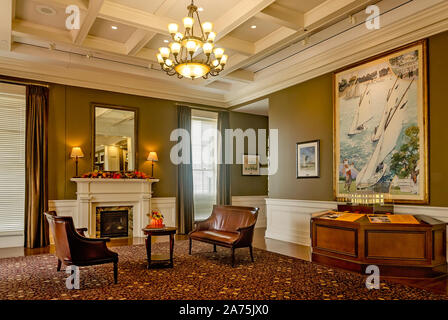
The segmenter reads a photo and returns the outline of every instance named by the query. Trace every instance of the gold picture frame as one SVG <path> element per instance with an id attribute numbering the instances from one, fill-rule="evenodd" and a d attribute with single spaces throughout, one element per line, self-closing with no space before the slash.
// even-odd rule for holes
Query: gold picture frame
<path id="1" fill-rule="evenodd" d="M 427 40 L 421 40 L 364 60 L 334 72 L 333 77 L 333 142 L 334 146 L 333 173 L 333 186 L 335 200 L 345 200 L 356 194 L 370 192 L 384 194 L 385 203 L 425 204 L 429 203 L 428 116 L 427 68 Z"/>

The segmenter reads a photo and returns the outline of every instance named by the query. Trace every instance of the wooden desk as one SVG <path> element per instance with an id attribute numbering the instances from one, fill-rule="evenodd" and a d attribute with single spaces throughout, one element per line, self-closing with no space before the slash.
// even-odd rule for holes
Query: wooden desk
<path id="1" fill-rule="evenodd" d="M 311 218 L 312 252 L 312 261 L 315 262 L 363 273 L 368 265 L 377 265 L 380 269 L 381 276 L 405 277 L 420 278 L 435 277 L 446 273 L 446 223 L 423 215 L 414 215 L 420 224 L 371 223 L 366 215 L 354 222 L 350 222 L 326 219 L 319 216 Z"/>

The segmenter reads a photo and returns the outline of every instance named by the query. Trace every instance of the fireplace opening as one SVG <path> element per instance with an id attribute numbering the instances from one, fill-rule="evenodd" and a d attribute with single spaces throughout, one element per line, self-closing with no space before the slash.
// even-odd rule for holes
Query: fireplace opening
<path id="1" fill-rule="evenodd" d="M 128 237 L 128 210 L 115 210 L 111 211 L 103 210 L 100 217 L 100 237 Z"/>

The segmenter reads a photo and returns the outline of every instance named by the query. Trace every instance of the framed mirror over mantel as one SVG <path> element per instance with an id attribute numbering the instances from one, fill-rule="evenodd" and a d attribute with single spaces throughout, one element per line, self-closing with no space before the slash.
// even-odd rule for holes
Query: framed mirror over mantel
<path id="1" fill-rule="evenodd" d="M 138 116 L 138 109 L 130 107 L 93 103 L 92 106 L 92 118 L 93 128 L 92 141 L 93 151 L 92 149 L 93 170 L 112 171 L 132 171 L 138 168 L 137 158 Z"/>

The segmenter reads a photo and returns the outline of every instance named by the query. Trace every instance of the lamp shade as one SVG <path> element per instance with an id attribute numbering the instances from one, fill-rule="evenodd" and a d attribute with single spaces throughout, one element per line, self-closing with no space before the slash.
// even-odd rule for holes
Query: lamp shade
<path id="1" fill-rule="evenodd" d="M 147 159 L 149 161 L 158 161 L 158 157 L 156 152 L 150 152 Z"/>
<path id="2" fill-rule="evenodd" d="M 71 156 L 72 158 L 76 158 L 76 157 L 80 158 L 84 157 L 84 154 L 81 148 L 82 147 L 73 147 L 71 152 Z"/>

